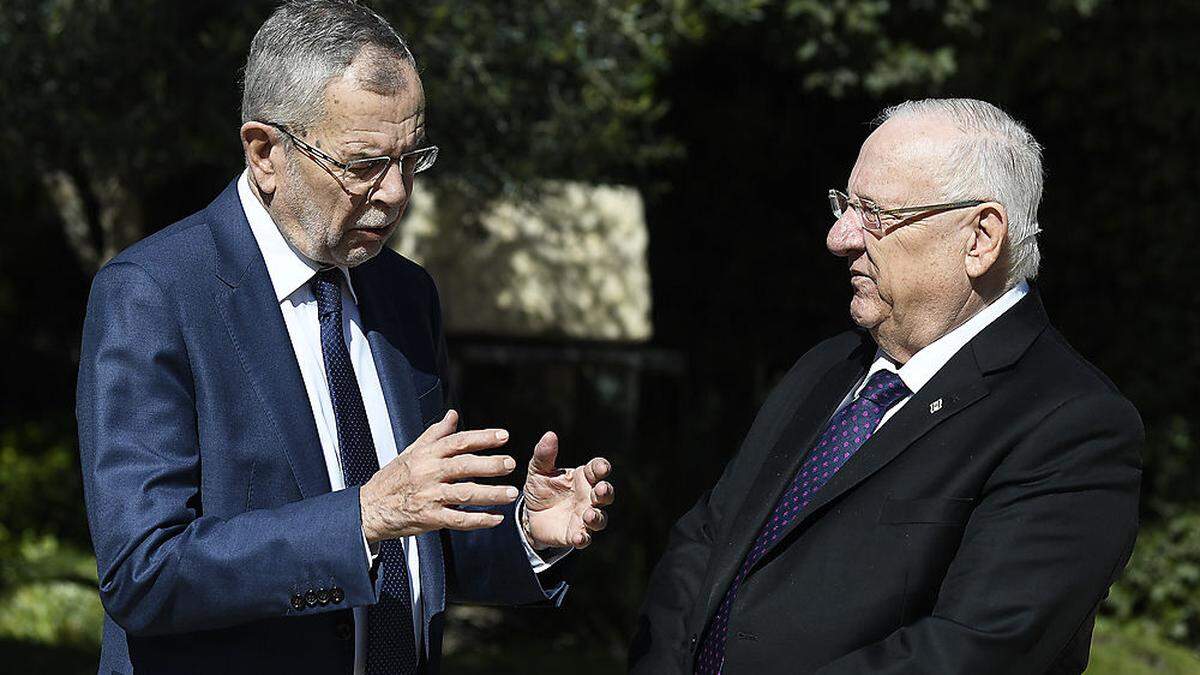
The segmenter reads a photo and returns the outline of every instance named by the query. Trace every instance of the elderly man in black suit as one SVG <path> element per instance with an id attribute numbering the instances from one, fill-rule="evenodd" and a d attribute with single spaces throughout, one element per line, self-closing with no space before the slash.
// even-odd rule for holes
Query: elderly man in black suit
<path id="1" fill-rule="evenodd" d="M 979 100 L 910 101 L 887 110 L 862 148 L 845 192 L 829 191 L 836 222 L 827 234 L 828 249 L 847 260 L 853 292 L 849 313 L 860 329 L 823 341 L 801 357 L 763 406 L 739 451 L 714 487 L 677 524 L 650 584 L 631 652 L 630 667 L 636 673 L 741 673 L 900 674 L 1081 673 L 1086 665 L 1096 608 L 1129 557 L 1136 534 L 1142 426 L 1135 408 L 1051 326 L 1032 280 L 1039 266 L 1037 212 L 1042 190 L 1041 149 L 1025 127 L 997 108 Z"/>

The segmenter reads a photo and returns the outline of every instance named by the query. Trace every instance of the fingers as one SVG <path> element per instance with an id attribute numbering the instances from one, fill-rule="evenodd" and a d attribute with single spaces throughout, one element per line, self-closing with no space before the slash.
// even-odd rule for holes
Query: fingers
<path id="1" fill-rule="evenodd" d="M 438 515 L 436 519 L 440 529 L 449 529 L 462 531 L 489 528 L 499 525 L 504 520 L 502 515 L 482 512 L 464 511 L 448 508 L 444 508 Z"/>
<path id="2" fill-rule="evenodd" d="M 533 455 L 529 465 L 529 474 L 553 475 L 556 471 L 556 462 L 559 445 L 558 438 L 554 432 L 546 432 L 534 447 Z"/>
<path id="3" fill-rule="evenodd" d="M 443 504 L 455 505 L 492 506 L 508 504 L 516 500 L 519 494 L 517 488 L 510 486 L 492 486 L 473 483 L 459 483 L 444 486 Z"/>
<path id="4" fill-rule="evenodd" d="M 457 427 L 458 419 L 458 414 L 455 410 L 449 409 L 442 419 L 429 426 L 413 443 L 412 446 L 418 446 L 434 442 L 453 433 Z"/>
<path id="5" fill-rule="evenodd" d="M 612 504 L 615 490 L 611 483 L 603 481 L 594 486 L 591 492 L 591 504 L 594 506 L 604 506 Z"/>
<path id="6" fill-rule="evenodd" d="M 444 437 L 434 443 L 433 448 L 436 455 L 442 457 L 449 457 L 479 450 L 484 450 L 499 447 L 505 444 L 509 437 L 508 431 L 501 429 L 483 429 L 485 430 L 464 431 L 451 434 Z"/>
<path id="7" fill-rule="evenodd" d="M 583 549 L 590 545 L 592 538 L 590 534 L 586 530 L 582 530 L 574 535 L 571 540 L 571 545 L 576 549 Z"/>
<path id="8" fill-rule="evenodd" d="M 589 484 L 594 485 L 599 481 L 607 477 L 611 472 L 611 464 L 604 458 L 597 457 L 589 461 L 584 467 L 584 474 Z"/>
<path id="9" fill-rule="evenodd" d="M 516 466 L 515 460 L 510 456 L 505 455 L 491 456 L 481 456 L 468 454 L 444 459 L 442 467 L 442 479 L 448 481 L 453 481 L 481 477 L 497 477 L 506 475 L 512 472 Z"/>
<path id="10" fill-rule="evenodd" d="M 608 518 L 606 513 L 599 509 L 592 508 L 585 512 L 582 519 L 586 528 L 591 531 L 596 532 L 603 530 L 607 526 Z"/>

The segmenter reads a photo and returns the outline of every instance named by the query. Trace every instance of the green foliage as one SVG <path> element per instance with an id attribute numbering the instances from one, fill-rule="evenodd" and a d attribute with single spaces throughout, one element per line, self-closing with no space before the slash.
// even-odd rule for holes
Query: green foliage
<path id="1" fill-rule="evenodd" d="M 96 590 L 97 574 L 95 559 L 86 550 L 86 529 L 83 521 L 80 471 L 73 443 L 69 439 L 71 424 L 67 422 L 30 423 L 0 431 L 0 643 L 18 642 L 51 645 L 87 654 L 94 653 L 99 644 L 103 613 Z"/>
<path id="2" fill-rule="evenodd" d="M 1100 618 L 1096 624 L 1090 661 L 1086 671 L 1087 675 L 1200 675 L 1200 655 L 1165 641 L 1153 632 L 1138 624 L 1120 624 Z"/>
<path id="3" fill-rule="evenodd" d="M 1200 512 L 1182 512 L 1166 519 L 1164 523 L 1143 529 L 1124 578 L 1114 586 L 1105 609 L 1115 619 L 1126 622 L 1137 622 L 1160 637 L 1195 648 L 1200 648 Z"/>
<path id="4" fill-rule="evenodd" d="M 1200 443 L 1194 423 L 1181 415 L 1172 415 L 1147 430 L 1147 441 L 1143 458 L 1145 467 L 1144 474 L 1143 490 L 1149 497 L 1149 504 L 1154 511 L 1170 511 L 1173 505 L 1187 504 L 1200 505 L 1200 497 L 1197 493 L 1197 487 L 1200 483 Z"/>
<path id="5" fill-rule="evenodd" d="M 86 525 L 81 514 L 82 492 L 80 470 L 73 440 L 73 425 L 67 420 L 30 423 L 0 430 L 0 526 L 14 533 L 35 532 L 62 536 L 72 541 L 82 543 L 87 541 Z"/>
<path id="6" fill-rule="evenodd" d="M 0 640 L 15 640 L 95 649 L 99 646 L 103 612 L 96 589 L 96 563 L 93 557 L 50 536 L 38 537 L 27 536 L 16 542 L 6 540 L 7 536 L 0 530 Z"/>

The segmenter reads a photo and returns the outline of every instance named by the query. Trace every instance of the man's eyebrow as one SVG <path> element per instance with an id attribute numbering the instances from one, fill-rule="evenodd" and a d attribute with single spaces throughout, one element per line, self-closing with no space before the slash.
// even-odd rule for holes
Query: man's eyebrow
<path id="1" fill-rule="evenodd" d="M 344 161 L 353 161 L 361 159 L 369 159 L 390 157 L 376 145 L 369 141 L 352 140 L 345 143 L 343 151 Z M 424 147 L 427 143 L 427 135 L 423 128 L 416 136 L 411 145 L 400 153 L 401 154 Z"/>
<path id="2" fill-rule="evenodd" d="M 848 189 L 848 194 L 861 200 L 869 202 L 873 204 L 878 204 L 878 200 L 871 196 L 867 194 L 860 191 L 849 191 Z"/>

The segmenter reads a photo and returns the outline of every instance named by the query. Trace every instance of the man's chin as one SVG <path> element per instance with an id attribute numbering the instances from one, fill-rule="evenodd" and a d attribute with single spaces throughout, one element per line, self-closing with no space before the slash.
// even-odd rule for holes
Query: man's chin
<path id="1" fill-rule="evenodd" d="M 870 330 L 878 326 L 882 321 L 884 317 L 878 306 L 877 301 L 861 297 L 857 292 L 852 299 L 850 305 L 850 315 L 855 324 L 862 328 Z"/>
<path id="2" fill-rule="evenodd" d="M 343 265 L 347 267 L 353 267 L 366 262 L 380 253 L 384 244 L 384 240 L 378 240 L 367 242 L 354 242 L 344 254 L 340 256 Z"/>

